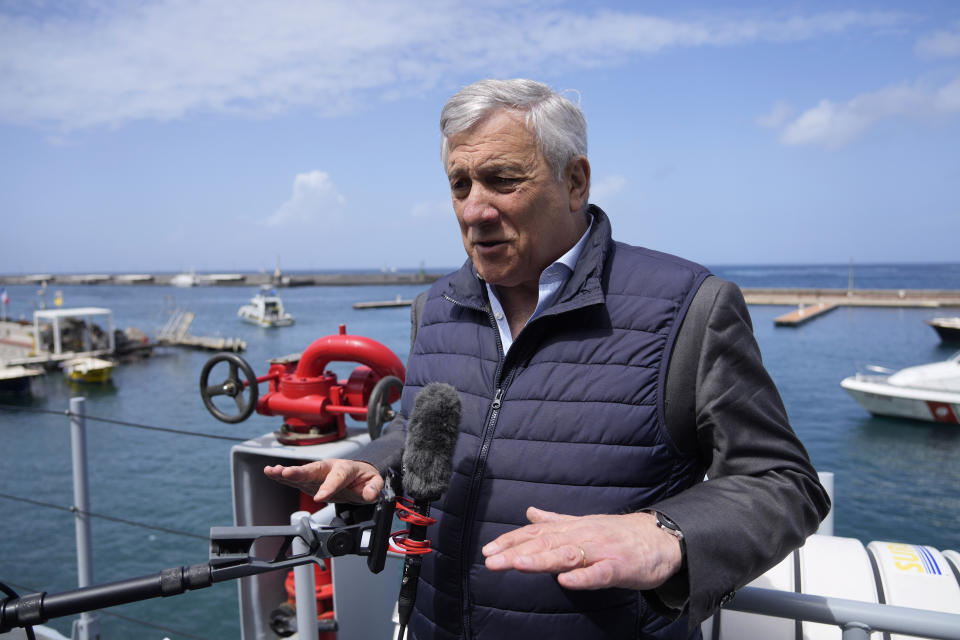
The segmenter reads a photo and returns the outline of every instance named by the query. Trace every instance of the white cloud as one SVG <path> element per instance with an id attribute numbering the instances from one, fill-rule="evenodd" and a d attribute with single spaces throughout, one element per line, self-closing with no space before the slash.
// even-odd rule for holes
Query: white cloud
<path id="1" fill-rule="evenodd" d="M 590 189 L 590 198 L 591 202 L 596 202 L 603 206 L 602 203 L 607 201 L 615 195 L 623 190 L 627 184 L 627 179 L 622 175 L 616 174 L 605 177 L 598 181 L 592 181 Z"/>
<path id="2" fill-rule="evenodd" d="M 46 125 L 66 130 L 97 126 L 116 126 L 135 119 L 174 119 L 195 112 L 230 112 L 268 115 L 303 106 L 320 113 L 340 113 L 372 100 L 387 100 L 461 78 L 472 79 L 478 71 L 502 75 L 542 68 L 545 75 L 559 64 L 574 70 L 619 62 L 625 55 L 656 52 L 673 47 L 729 46 L 761 42 L 799 41 L 858 29 L 880 29 L 903 20 L 898 14 L 839 12 L 773 19 L 710 17 L 686 20 L 657 17 L 628 10 L 573 11 L 542 0 L 519 0 L 508 5 L 509 11 L 495 11 L 487 4 L 464 4 L 451 0 L 316 2 L 309 0 L 160 0 L 132 3 L 117 0 L 90 0 L 41 15 L 24 15 L 5 5 L 0 10 L 0 117 L 0 121 Z"/>
<path id="3" fill-rule="evenodd" d="M 764 128 L 778 128 L 784 125 L 795 112 L 794 108 L 789 103 L 782 101 L 778 101 L 771 109 L 768 113 L 757 117 L 756 121 L 758 125 Z"/>
<path id="4" fill-rule="evenodd" d="M 934 97 L 934 107 L 939 110 L 951 112 L 960 111 L 960 74 L 953 81 L 938 90 Z"/>
<path id="5" fill-rule="evenodd" d="M 950 29 L 937 31 L 919 39 L 916 45 L 916 49 L 919 54 L 930 57 L 960 57 L 960 22 L 958 22 Z"/>
<path id="6" fill-rule="evenodd" d="M 960 112 L 960 75 L 949 83 L 939 88 L 934 88 L 925 83 L 887 87 L 876 92 L 861 94 L 844 103 L 823 99 L 814 107 L 806 111 L 783 129 L 779 140 L 790 145 L 817 145 L 833 149 L 840 148 L 859 137 L 883 120 L 900 117 L 925 118 Z"/>
<path id="7" fill-rule="evenodd" d="M 281 226 L 314 222 L 326 218 L 334 218 L 342 213 L 345 200 L 327 173 L 317 170 L 299 174 L 294 178 L 292 196 L 264 221 L 267 226 Z"/>

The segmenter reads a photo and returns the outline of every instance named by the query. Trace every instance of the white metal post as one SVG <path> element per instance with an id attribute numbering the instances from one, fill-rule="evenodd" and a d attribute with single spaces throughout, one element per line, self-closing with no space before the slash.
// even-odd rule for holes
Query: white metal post
<path id="1" fill-rule="evenodd" d="M 313 562 L 294 567 L 296 615 L 298 637 L 302 639 L 318 638 L 316 595 L 315 570 Z M 295 556 L 309 552 L 309 547 L 300 537 L 294 537 L 292 545 L 292 551 Z M 296 526 L 302 521 L 309 523 L 310 512 L 304 511 L 297 511 L 291 515 L 290 524 Z"/>
<path id="2" fill-rule="evenodd" d="M 819 480 L 826 491 L 831 501 L 831 506 L 827 515 L 821 523 L 816 533 L 830 536 L 834 535 L 834 505 L 835 481 L 833 472 L 819 472 Z"/>
<path id="3" fill-rule="evenodd" d="M 87 452 L 85 432 L 85 397 L 75 397 L 70 399 L 70 415 L 74 494 L 75 523 L 77 552 L 78 586 L 82 588 L 91 585 L 93 580 L 92 559 L 92 548 L 89 517 L 89 490 L 87 480 Z M 74 621 L 72 637 L 75 640 L 99 640 L 99 618 L 95 613 L 84 612 L 79 619 Z"/>

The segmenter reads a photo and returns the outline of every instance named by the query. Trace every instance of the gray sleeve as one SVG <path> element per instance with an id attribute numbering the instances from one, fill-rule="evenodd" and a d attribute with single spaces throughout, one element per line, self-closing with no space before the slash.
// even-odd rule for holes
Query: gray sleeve
<path id="1" fill-rule="evenodd" d="M 376 467 L 381 474 L 385 474 L 388 469 L 399 471 L 405 442 L 406 426 L 405 418 L 399 414 L 390 424 L 385 427 L 381 437 L 373 441 L 348 458 L 369 463 Z M 410 345 L 412 353 L 422 313 L 426 300 L 427 292 L 425 291 L 417 295 L 411 305 L 411 326 Z"/>
<path id="2" fill-rule="evenodd" d="M 372 441 L 347 458 L 370 463 L 383 475 L 388 469 L 399 470 L 405 441 L 405 426 L 402 420 L 398 415 L 384 430 L 380 437 Z"/>
<path id="3" fill-rule="evenodd" d="M 708 617 L 731 593 L 772 567 L 813 533 L 829 509 L 829 500 L 803 446 L 792 429 L 777 389 L 763 366 L 745 302 L 736 285 L 711 276 L 697 294 L 680 331 L 668 372 L 666 414 L 671 423 L 668 429 L 679 447 L 696 446 L 709 479 L 650 507 L 674 519 L 686 537 L 689 617 L 695 623 Z"/>

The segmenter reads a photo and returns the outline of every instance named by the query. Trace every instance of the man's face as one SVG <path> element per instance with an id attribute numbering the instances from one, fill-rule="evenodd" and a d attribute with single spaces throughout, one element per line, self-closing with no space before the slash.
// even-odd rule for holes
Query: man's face
<path id="1" fill-rule="evenodd" d="M 534 136 L 523 123 L 520 115 L 501 109 L 468 130 L 450 137 L 447 170 L 455 212 L 461 229 L 464 247 L 478 272 L 489 283 L 504 287 L 537 285 L 541 272 L 575 244 L 585 228 L 584 218 L 577 214 L 584 200 L 575 197 L 569 169 L 563 182 L 558 183 L 539 149 Z"/>

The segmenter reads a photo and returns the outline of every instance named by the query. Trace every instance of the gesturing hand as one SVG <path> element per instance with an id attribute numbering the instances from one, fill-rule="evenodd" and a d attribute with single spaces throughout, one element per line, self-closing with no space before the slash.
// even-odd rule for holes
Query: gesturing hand
<path id="1" fill-rule="evenodd" d="M 524 572 L 541 572 L 557 574 L 559 584 L 565 588 L 582 590 L 615 587 L 643 590 L 657 588 L 681 568 L 682 557 L 679 541 L 656 526 L 655 516 L 649 513 L 636 513 L 617 515 L 572 516 L 545 511 L 530 506 L 525 514 L 531 524 L 507 533 L 488 543 L 482 550 L 487 568 L 496 571 L 515 569 Z"/>
<path id="2" fill-rule="evenodd" d="M 265 475 L 274 480 L 293 487 L 313 496 L 315 501 L 342 503 L 372 503 L 376 501 L 384 485 L 384 480 L 375 467 L 370 463 L 339 459 L 325 459 L 298 466 L 273 465 L 264 468 Z"/>

